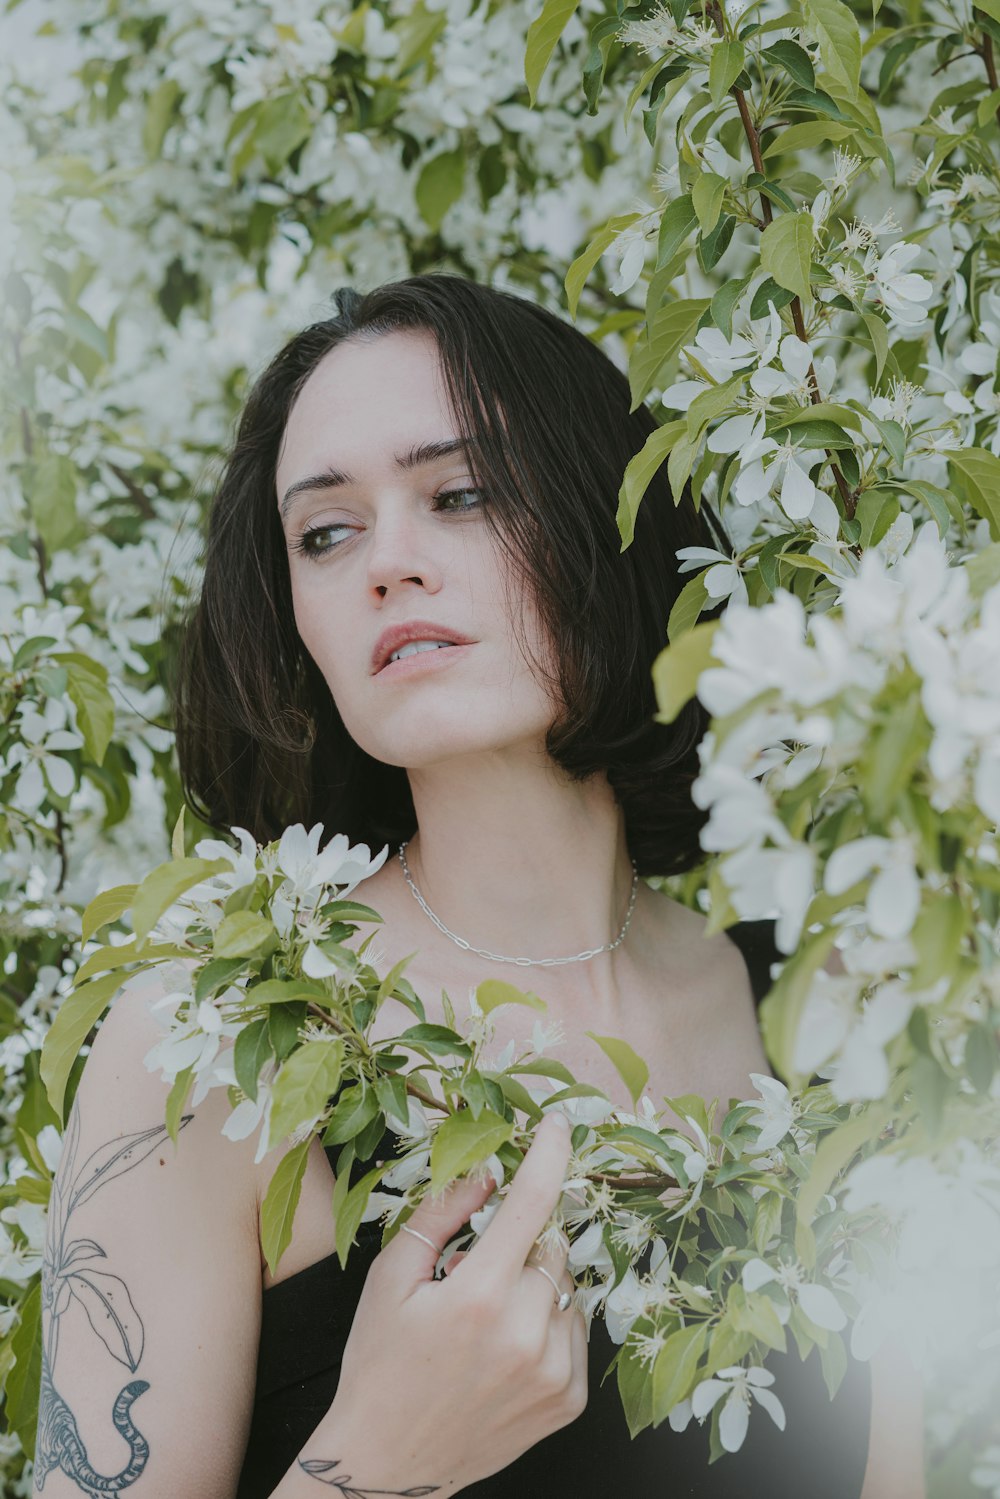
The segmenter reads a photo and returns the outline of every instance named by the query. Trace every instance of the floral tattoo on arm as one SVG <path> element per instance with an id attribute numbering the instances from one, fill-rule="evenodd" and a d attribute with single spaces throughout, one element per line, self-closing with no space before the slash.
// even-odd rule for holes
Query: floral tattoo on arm
<path id="1" fill-rule="evenodd" d="M 72 1213 L 110 1182 L 136 1167 L 158 1148 L 168 1133 L 164 1124 L 112 1139 L 94 1150 L 77 1170 L 76 1160 L 80 1136 L 80 1107 L 76 1099 L 67 1129 L 62 1161 L 53 1183 L 42 1277 L 42 1302 L 45 1315 L 34 1481 L 40 1492 L 49 1473 L 60 1468 L 84 1494 L 95 1496 L 119 1493 L 139 1479 L 149 1459 L 149 1444 L 131 1418 L 131 1407 L 150 1385 L 139 1377 L 126 1383 L 112 1404 L 111 1421 L 130 1448 L 130 1455 L 118 1474 L 105 1475 L 95 1471 L 71 1409 L 54 1384 L 60 1321 L 73 1299 L 83 1308 L 93 1330 L 111 1355 L 134 1375 L 142 1358 L 145 1329 L 124 1280 L 105 1269 L 96 1269 L 91 1262 L 107 1259 L 106 1251 L 93 1238 L 69 1238 Z M 187 1114 L 180 1120 L 182 1129 L 194 1115 Z"/>

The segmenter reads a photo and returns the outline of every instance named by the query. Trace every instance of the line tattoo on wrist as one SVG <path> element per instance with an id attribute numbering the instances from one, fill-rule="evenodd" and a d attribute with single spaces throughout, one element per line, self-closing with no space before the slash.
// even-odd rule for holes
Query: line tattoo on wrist
<path id="1" fill-rule="evenodd" d="M 439 1485 L 427 1485 L 410 1487 L 402 1490 L 391 1490 L 380 1488 L 365 1488 L 357 1486 L 349 1474 L 334 1475 L 333 1470 L 340 1465 L 341 1459 L 299 1459 L 298 1464 L 305 1472 L 318 1481 L 339 1490 L 344 1499 L 370 1499 L 374 1496 L 389 1496 L 393 1499 L 416 1499 L 420 1496 L 427 1496 L 439 1491 Z"/>

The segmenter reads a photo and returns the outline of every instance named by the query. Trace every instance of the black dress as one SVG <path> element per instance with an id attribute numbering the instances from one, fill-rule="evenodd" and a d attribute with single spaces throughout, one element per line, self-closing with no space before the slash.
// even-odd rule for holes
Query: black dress
<path id="1" fill-rule="evenodd" d="M 870 1390 L 868 1367 L 853 1360 L 835 1399 L 830 1402 L 816 1350 L 802 1363 L 791 1339 L 788 1352 L 768 1359 L 776 1380 L 772 1388 L 786 1409 L 787 1429 L 783 1434 L 758 1404 L 752 1410 L 748 1434 L 740 1450 L 708 1465 L 708 1429 L 692 1421 L 684 1433 L 674 1433 L 666 1422 L 630 1438 L 613 1373 L 600 1384 L 616 1349 L 599 1314 L 591 1322 L 588 1405 L 580 1418 L 531 1447 L 507 1468 L 461 1491 L 472 1499 L 615 1499 L 627 1494 L 652 1499 L 834 1499 L 859 1499 L 867 1457 Z M 367 1271 L 381 1244 L 381 1224 L 362 1223 L 343 1272 L 334 1253 L 264 1291 L 262 1317 L 253 1418 L 236 1499 L 267 1499 L 331 1406 L 337 1386 L 341 1357 Z M 773 922 L 740 922 L 727 930 L 744 955 L 757 1003 L 770 986 L 769 965 L 779 956 L 773 942 Z M 331 1164 L 340 1147 L 330 1149 Z"/>

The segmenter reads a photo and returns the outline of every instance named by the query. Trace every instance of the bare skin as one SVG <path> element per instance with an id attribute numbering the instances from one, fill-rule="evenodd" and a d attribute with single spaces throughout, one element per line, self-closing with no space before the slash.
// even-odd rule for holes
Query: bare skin
<path id="1" fill-rule="evenodd" d="M 406 973 L 426 1005 L 428 1020 L 444 1024 L 441 989 L 447 990 L 459 1016 L 468 1013 L 468 990 L 484 978 L 498 977 L 539 994 L 548 1003 L 547 1022 L 560 1022 L 566 1039 L 552 1051 L 581 1080 L 601 1088 L 613 1103 L 629 1111 L 633 1106 L 616 1071 L 585 1030 L 625 1036 L 652 1069 L 647 1093 L 659 1108 L 663 1097 L 688 1092 L 720 1098 L 723 1110 L 731 1097 L 754 1096 L 749 1071 L 769 1071 L 756 1024 L 753 997 L 743 959 L 726 934 L 704 937 L 705 918 L 640 882 L 635 915 L 625 944 L 613 957 L 622 972 L 612 977 L 629 998 L 582 1009 L 572 974 L 575 969 L 613 961 L 607 956 L 562 969 L 519 969 L 441 950 L 448 944 L 419 909 L 393 861 L 357 889 L 355 895 L 387 917 L 374 940 L 385 968 L 422 945 Z M 333 1173 L 318 1144 L 309 1164 L 289 1246 L 273 1279 L 262 1259 L 262 1283 L 266 1288 L 332 1252 L 335 1243 L 328 1205 Z M 496 1031 L 490 1050 L 499 1051 L 511 1038 L 528 1047 L 536 1012 L 512 1006 L 496 1011 Z M 412 1022 L 412 1016 L 397 1002 L 386 1002 L 373 1030 L 375 1037 L 389 1036 Z M 277 1161 L 273 1153 L 259 1163 L 262 1195 Z M 652 964 L 642 973 L 631 948 Z"/>

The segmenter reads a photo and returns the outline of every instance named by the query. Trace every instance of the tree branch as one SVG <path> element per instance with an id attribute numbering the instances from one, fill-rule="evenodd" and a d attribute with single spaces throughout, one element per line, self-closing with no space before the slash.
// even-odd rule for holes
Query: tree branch
<path id="1" fill-rule="evenodd" d="M 760 146 L 759 133 L 754 125 L 744 91 L 734 85 L 730 91 L 737 105 L 755 170 L 761 177 L 766 177 Z M 831 452 L 825 449 L 844 506 L 846 519 L 854 519 L 856 500 Z M 796 296 L 789 305 L 796 334 L 803 343 L 807 342 L 801 300 Z M 808 372 L 811 403 L 816 404 L 823 402 L 814 366 L 811 361 Z M 770 200 L 764 192 L 760 191 L 761 214 L 766 228 L 774 220 Z M 707 8 L 720 35 L 724 35 L 724 26 L 717 0 L 711 0 Z"/>
<path id="2" fill-rule="evenodd" d="M 995 91 L 1000 87 L 994 55 L 992 37 L 987 33 L 983 33 L 983 46 L 980 51 L 986 70 L 991 90 Z M 998 122 L 1000 124 L 1000 104 L 995 111 Z"/>

